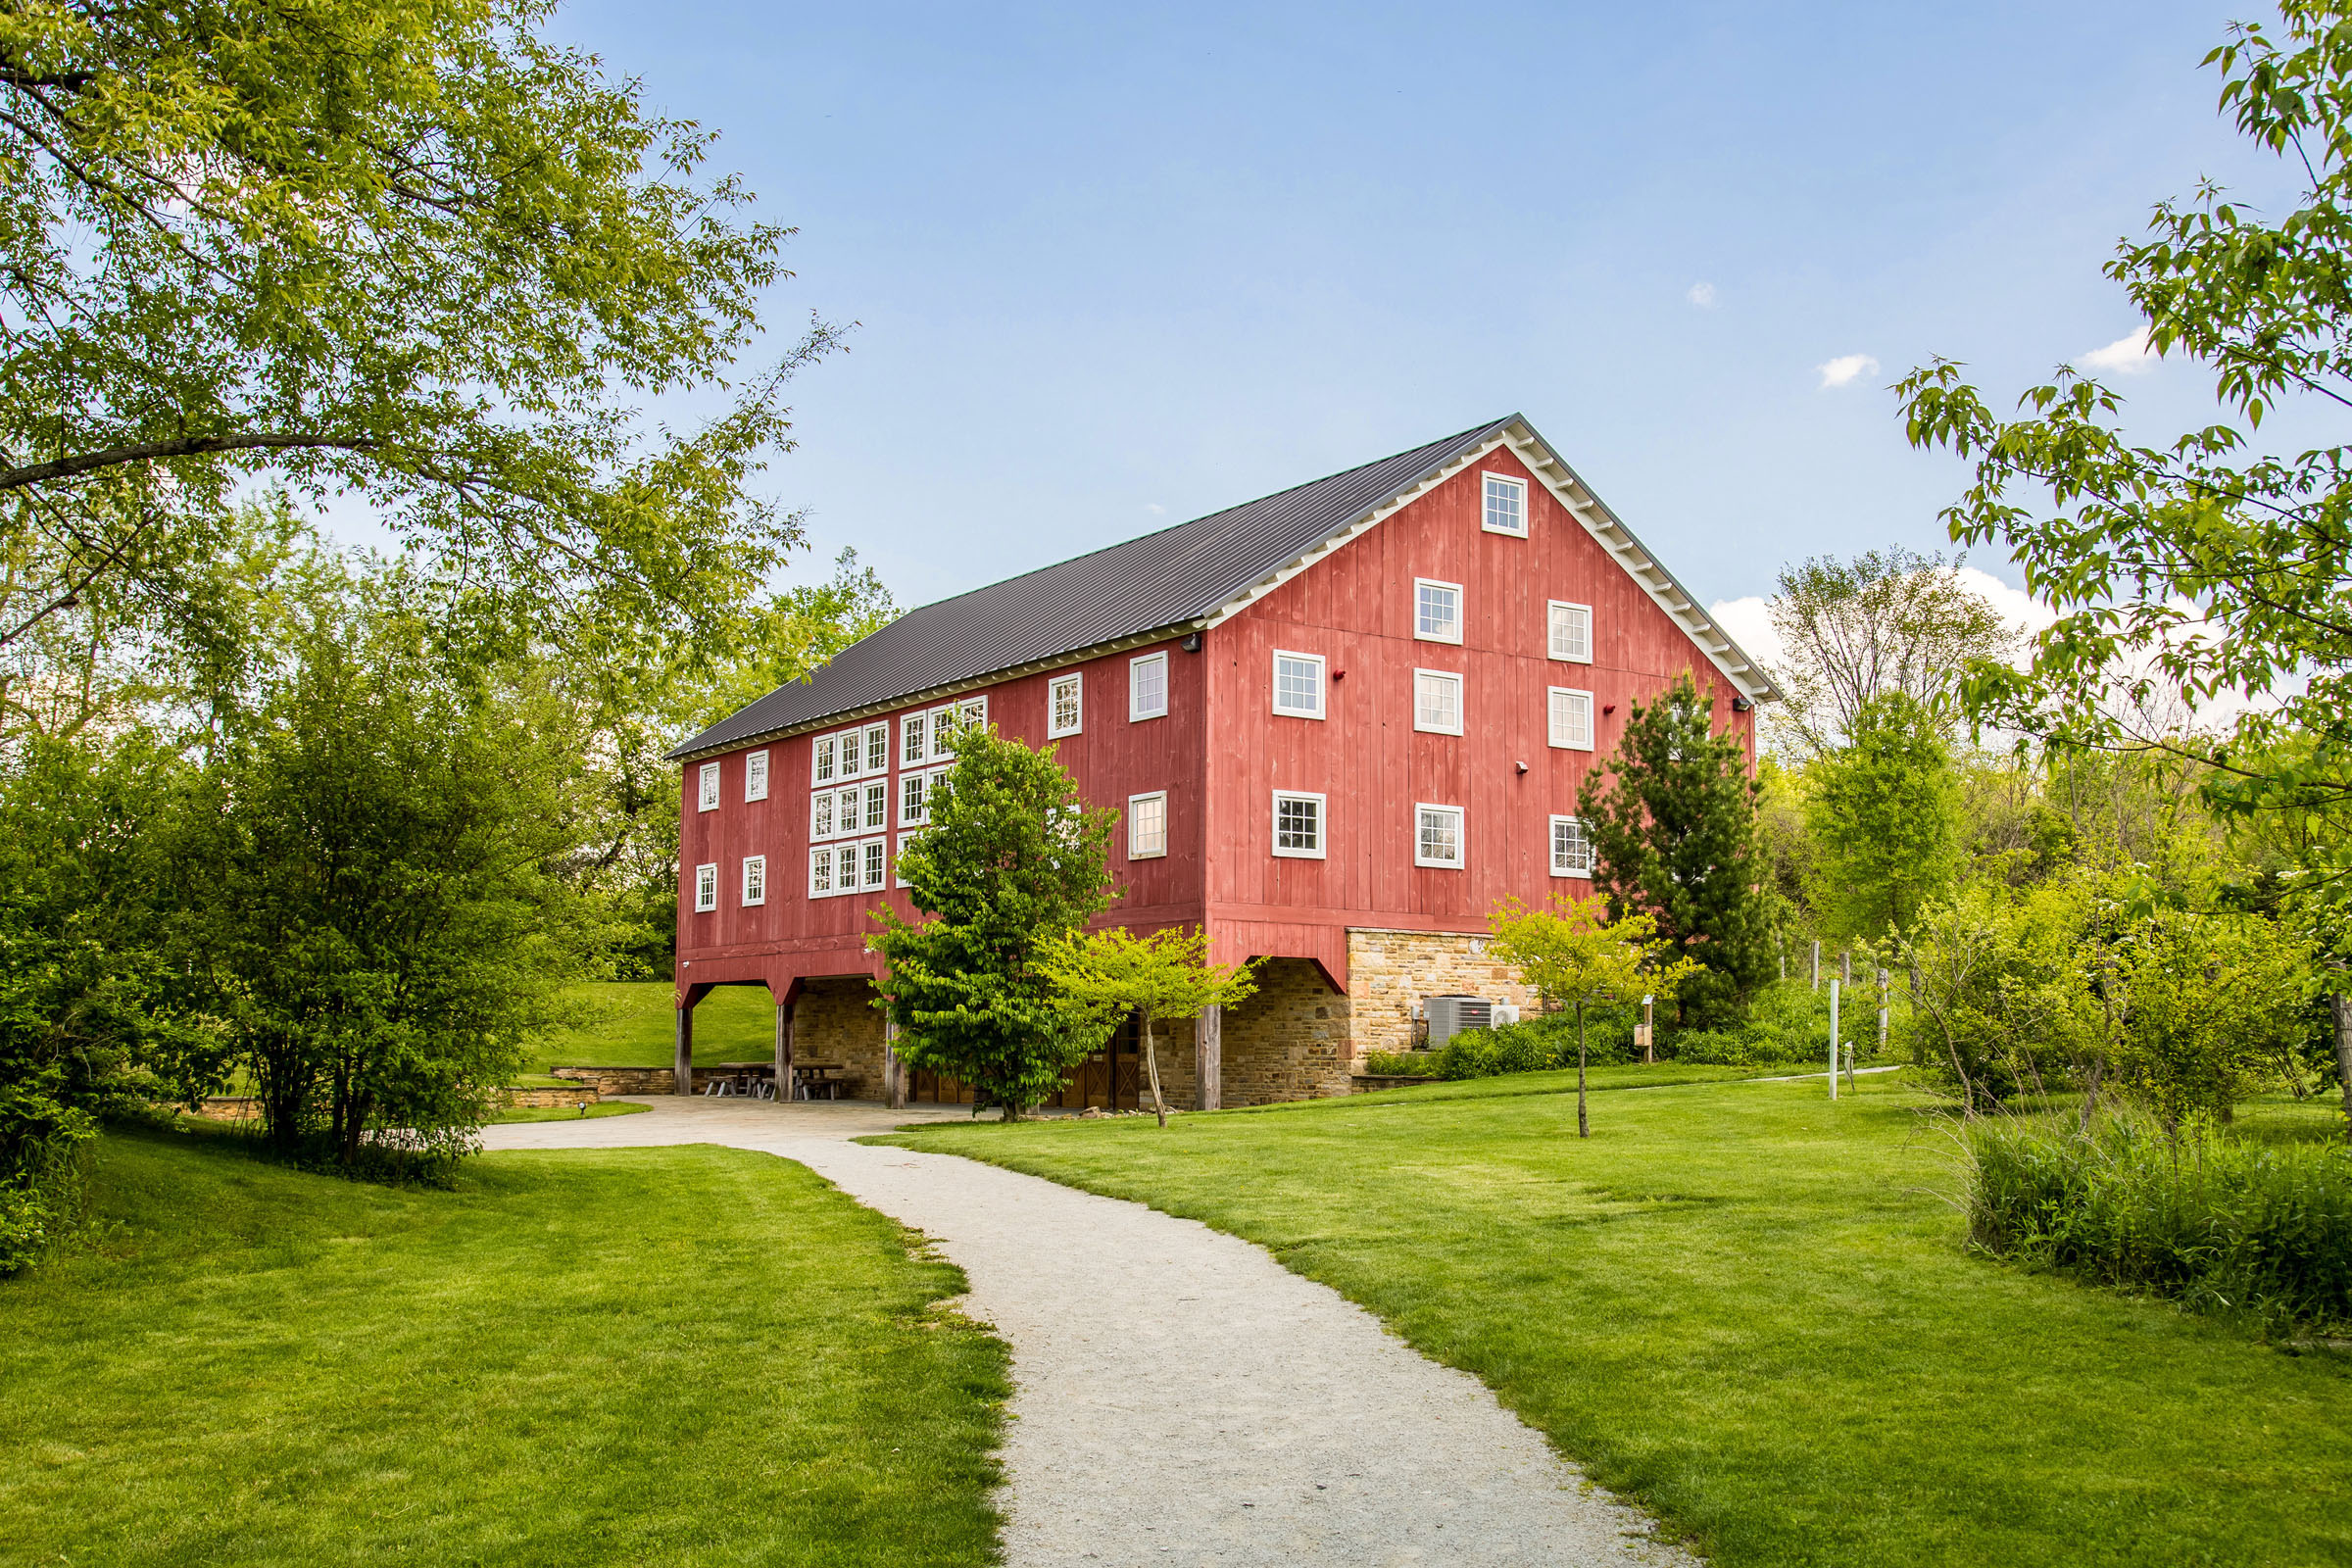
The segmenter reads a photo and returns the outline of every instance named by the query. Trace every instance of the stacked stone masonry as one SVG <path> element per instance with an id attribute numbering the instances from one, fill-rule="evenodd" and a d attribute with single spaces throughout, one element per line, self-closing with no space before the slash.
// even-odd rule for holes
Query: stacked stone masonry
<path id="1" fill-rule="evenodd" d="M 1353 928 L 1348 933 L 1351 996 L 1335 991 L 1310 959 L 1276 957 L 1258 965 L 1256 996 L 1225 1013 L 1222 1036 L 1221 1103 L 1236 1106 L 1350 1094 L 1370 1053 L 1410 1051 L 1416 1039 L 1413 1006 L 1433 995 L 1468 995 L 1518 1005 L 1532 1016 L 1539 1000 L 1507 966 L 1489 956 L 1486 939 L 1478 935 Z M 847 1097 L 877 1102 L 884 1094 L 885 1029 L 871 981 L 857 975 L 806 980 L 795 1012 L 795 1054 L 799 1062 L 839 1064 Z M 1190 1108 L 1199 1102 L 1194 1025 L 1181 1020 L 1154 1028 L 1162 1091 L 1171 1107 Z M 557 1068 L 557 1075 L 594 1084 L 603 1095 L 668 1093 L 670 1068 Z M 1138 1063 L 1139 1102 L 1148 1105 L 1150 1095 Z M 710 1074 L 696 1070 L 698 1091 Z"/>
<path id="2" fill-rule="evenodd" d="M 1415 1043 L 1414 1004 L 1436 995 L 1469 995 L 1519 1006 L 1532 1018 L 1540 1001 L 1510 967 L 1489 956 L 1487 940 L 1475 935 L 1350 928 L 1348 933 L 1352 1026 L 1350 1065 L 1360 1071 L 1367 1053 L 1404 1052 Z"/>

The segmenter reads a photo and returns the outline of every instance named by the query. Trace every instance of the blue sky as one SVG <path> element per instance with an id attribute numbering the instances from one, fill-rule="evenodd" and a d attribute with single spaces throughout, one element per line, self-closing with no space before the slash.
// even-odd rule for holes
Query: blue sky
<path id="1" fill-rule="evenodd" d="M 1490 6 L 1481 8 L 810 6 L 574 1 L 554 28 L 643 82 L 649 104 L 724 131 L 714 162 L 746 173 L 765 216 L 800 226 L 767 315 L 779 350 L 810 312 L 858 324 L 851 347 L 795 387 L 801 448 L 769 469 L 768 488 L 810 514 L 811 571 L 845 544 L 877 567 L 904 605 L 924 602 L 1522 411 L 1705 600 L 1760 595 L 1786 560 L 1897 542 L 1931 549 L 1964 469 L 1906 447 L 1886 383 L 1932 354 L 1958 358 L 2004 394 L 2130 332 L 2135 317 L 2099 268 L 2159 196 L 2187 193 L 2201 173 L 2276 200 L 2280 176 L 2215 117 L 2216 73 L 2196 67 L 2233 13 L 2208 4 Z M 2171 365 L 2120 378 L 2151 434 L 2209 415 L 2193 370 Z M 1853 356 L 1866 362 L 1837 386 L 1820 368 Z"/>

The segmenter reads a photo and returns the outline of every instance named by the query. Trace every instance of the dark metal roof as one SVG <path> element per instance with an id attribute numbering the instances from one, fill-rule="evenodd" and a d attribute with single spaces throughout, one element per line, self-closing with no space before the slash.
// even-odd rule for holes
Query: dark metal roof
<path id="1" fill-rule="evenodd" d="M 808 679 L 781 687 L 680 745 L 670 756 L 683 758 L 1199 620 L 1495 436 L 1519 417 L 1514 415 L 1419 448 L 909 612 L 845 650 Z"/>

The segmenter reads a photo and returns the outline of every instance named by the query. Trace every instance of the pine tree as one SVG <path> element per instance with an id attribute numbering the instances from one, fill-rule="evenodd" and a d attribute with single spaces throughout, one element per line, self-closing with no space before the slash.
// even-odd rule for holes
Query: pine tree
<path id="1" fill-rule="evenodd" d="M 1756 839 L 1756 783 L 1749 778 L 1744 750 L 1738 740 L 1713 728 L 1713 697 L 1702 697 L 1687 671 L 1668 692 L 1650 705 L 1634 704 L 1619 749 L 1584 779 L 1578 808 L 1595 850 L 1595 888 L 1608 897 L 1615 917 L 1634 910 L 1650 914 L 1673 953 L 1701 964 L 1678 989 L 1683 1022 L 1703 1025 L 1737 1016 L 1750 991 L 1768 978 L 1773 962 L 1772 928 Z"/>

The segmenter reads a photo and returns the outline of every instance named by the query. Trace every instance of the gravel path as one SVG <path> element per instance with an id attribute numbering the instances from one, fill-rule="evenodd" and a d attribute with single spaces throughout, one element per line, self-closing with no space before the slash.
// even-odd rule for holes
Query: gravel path
<path id="1" fill-rule="evenodd" d="M 770 1152 L 805 1163 L 860 1201 L 928 1234 L 970 1279 L 966 1309 L 1011 1345 L 1016 1391 L 1004 1454 L 1008 1480 L 1006 1555 L 1013 1568 L 1066 1564 L 1383 1565 L 1429 1564 L 1693 1565 L 1694 1558 L 1649 1540 L 1642 1516 L 1582 1480 L 1473 1378 L 1425 1359 L 1331 1290 L 1289 1273 L 1261 1250 L 1194 1222 L 961 1158 L 847 1142 L 927 1115 L 867 1106 L 658 1099 L 649 1114 L 486 1128 L 490 1149 L 717 1144 Z"/>

